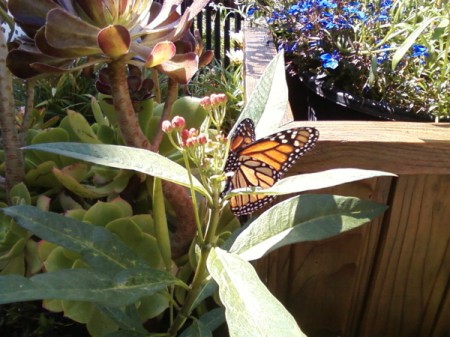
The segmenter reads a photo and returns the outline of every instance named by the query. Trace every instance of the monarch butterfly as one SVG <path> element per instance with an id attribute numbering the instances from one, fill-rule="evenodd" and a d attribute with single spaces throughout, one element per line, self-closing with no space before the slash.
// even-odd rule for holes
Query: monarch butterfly
<path id="1" fill-rule="evenodd" d="M 227 179 L 224 190 L 220 193 L 222 197 L 230 191 L 234 189 L 246 187 L 255 187 L 268 188 L 283 177 L 287 170 L 295 163 L 297 159 L 314 146 L 319 136 L 318 130 L 310 127 L 301 127 L 285 130 L 260 139 L 255 140 L 254 122 L 248 118 L 241 121 L 231 138 L 229 154 L 224 169 Z M 237 195 L 229 199 L 232 212 L 237 216 L 251 213 L 272 201 L 273 196 L 255 195 Z"/>

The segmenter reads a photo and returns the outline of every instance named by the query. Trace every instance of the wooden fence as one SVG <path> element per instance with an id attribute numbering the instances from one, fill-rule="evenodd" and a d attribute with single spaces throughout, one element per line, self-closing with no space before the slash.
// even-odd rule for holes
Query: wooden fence
<path id="1" fill-rule="evenodd" d="M 360 197 L 389 205 L 389 210 L 366 225 L 333 238 L 317 242 L 302 243 L 283 248 L 270 254 L 255 264 L 258 272 L 269 288 L 285 305 L 297 320 L 303 331 L 310 337 L 450 337 L 450 124 L 390 122 L 351 122 L 347 121 L 295 122 L 291 126 L 306 125 L 318 127 L 321 137 L 315 149 L 302 158 L 289 172 L 293 174 L 345 167 L 383 170 L 398 174 L 396 178 L 387 177 L 371 179 L 344 185 L 318 192 Z M 266 45 L 261 43 L 264 32 L 257 28 L 245 29 L 246 53 L 246 89 L 251 91 L 256 79 L 276 51 L 268 52 Z"/>

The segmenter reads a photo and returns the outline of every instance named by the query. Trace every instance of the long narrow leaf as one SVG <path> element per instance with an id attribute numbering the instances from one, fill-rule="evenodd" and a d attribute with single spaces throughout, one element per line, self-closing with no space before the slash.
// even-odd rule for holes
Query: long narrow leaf
<path id="1" fill-rule="evenodd" d="M 350 168 L 342 168 L 340 169 L 334 169 L 313 173 L 291 176 L 283 179 L 279 181 L 271 187 L 266 189 L 244 188 L 231 191 L 227 197 L 238 195 L 252 194 L 279 195 L 297 193 L 331 187 L 355 181 L 371 178 L 385 176 L 395 176 L 395 174 L 381 171 L 356 169 Z"/>
<path id="2" fill-rule="evenodd" d="M 129 305 L 134 303 L 144 296 L 148 296 L 169 286 L 177 284 L 184 285 L 181 281 L 166 272 L 149 268 L 136 268 L 124 270 L 112 278 L 103 273 L 89 269 L 80 268 L 78 269 L 67 269 L 54 272 L 39 274 L 30 278 L 17 275 L 9 275 L 0 277 L 0 304 L 43 299 L 54 299 L 96 302 L 106 306 L 116 307 Z"/>
<path id="3" fill-rule="evenodd" d="M 304 195 L 293 197 L 274 206 L 262 214 L 245 229 L 237 237 L 230 250 L 247 260 L 255 260 L 278 248 L 292 243 L 325 239 L 357 227 L 367 222 L 384 211 L 388 206 L 357 198 L 318 194 L 316 195 Z"/>
<path id="4" fill-rule="evenodd" d="M 219 286 L 219 294 L 222 302 L 226 309 L 225 313 L 230 334 L 231 337 L 266 337 L 281 336 L 286 337 L 293 336 L 298 337 L 305 336 L 301 331 L 293 317 L 288 313 L 284 307 L 268 290 L 261 281 L 251 264 L 234 254 L 227 253 L 219 248 L 216 248 L 211 251 L 207 262 L 207 266 L 210 273 Z"/>
<path id="5" fill-rule="evenodd" d="M 137 171 L 188 187 L 190 186 L 188 171 L 180 165 L 156 153 L 143 149 L 133 148 L 124 146 L 101 144 L 92 144 L 72 143 L 68 142 L 66 143 L 51 143 L 37 144 L 25 147 L 25 149 L 44 151 L 70 157 L 97 164 L 118 168 Z M 194 188 L 200 193 L 206 196 L 208 195 L 207 191 L 199 181 L 193 176 L 193 180 Z"/>
<path id="6" fill-rule="evenodd" d="M 404 56 L 420 35 L 432 22 L 438 19 L 442 19 L 439 17 L 431 17 L 424 20 L 405 40 L 402 44 L 397 50 L 394 54 L 392 58 L 392 70 L 395 70 L 396 67 L 400 61 Z"/>
<path id="7" fill-rule="evenodd" d="M 148 267 L 147 263 L 130 250 L 120 239 L 108 230 L 102 227 L 85 223 L 75 219 L 69 218 L 59 214 L 44 211 L 32 206 L 22 205 L 20 206 L 14 206 L 2 209 L 3 212 L 14 219 L 20 226 L 28 230 L 44 240 L 60 245 L 73 251 L 81 253 L 85 261 L 94 269 L 105 273 L 114 274 L 124 269 L 134 267 Z"/>

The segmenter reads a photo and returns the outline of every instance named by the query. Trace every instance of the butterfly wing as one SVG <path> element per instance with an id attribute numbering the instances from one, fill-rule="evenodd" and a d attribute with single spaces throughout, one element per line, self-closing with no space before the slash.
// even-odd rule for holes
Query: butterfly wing
<path id="1" fill-rule="evenodd" d="M 230 146 L 230 151 L 237 152 L 255 141 L 255 129 L 254 124 L 252 120 L 248 118 L 242 120 L 236 129 L 231 139 Z"/>
<path id="2" fill-rule="evenodd" d="M 302 128 L 294 128 L 282 131 L 242 146 L 238 146 L 236 151 L 231 151 L 224 171 L 230 175 L 223 193 L 227 193 L 229 190 L 245 187 L 255 187 L 268 188 L 284 176 L 286 172 L 302 155 L 313 147 L 317 140 L 319 133 L 315 128 L 304 127 Z M 239 195 L 231 198 L 230 201 L 231 210 L 237 215 L 249 214 L 270 202 L 274 196 L 254 195 Z M 239 144 L 244 144 L 246 141 L 240 141 Z M 238 137 L 245 139 L 244 135 Z"/>

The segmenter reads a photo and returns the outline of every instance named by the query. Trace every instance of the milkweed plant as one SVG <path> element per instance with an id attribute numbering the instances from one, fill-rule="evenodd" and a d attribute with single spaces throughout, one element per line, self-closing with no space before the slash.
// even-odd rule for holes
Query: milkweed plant
<path id="1" fill-rule="evenodd" d="M 188 127 L 188 116 L 174 116 L 160 123 L 167 143 L 174 149 L 164 155 L 145 149 L 108 144 L 56 143 L 36 144 L 26 147 L 26 151 L 42 151 L 93 163 L 137 172 L 146 177 L 152 205 L 145 224 L 133 217 L 130 221 L 119 221 L 107 226 L 52 212 L 20 202 L 0 210 L 6 217 L 41 240 L 67 249 L 66 260 L 74 259 L 65 269 L 45 270 L 29 277 L 13 274 L 0 276 L 0 304 L 44 299 L 52 306 L 70 307 L 78 313 L 73 319 L 82 320 L 88 313 L 82 310 L 88 303 L 97 313 L 87 328 L 93 337 L 196 336 L 211 336 L 213 331 L 226 324 L 230 336 L 305 336 L 295 320 L 265 286 L 249 261 L 259 259 L 275 249 L 292 243 L 324 239 L 362 225 L 383 212 L 387 206 L 359 198 L 319 194 L 301 194 L 280 202 L 242 224 L 229 210 L 228 201 L 234 195 L 255 194 L 274 195 L 295 193 L 388 174 L 384 172 L 350 169 L 338 169 L 322 172 L 291 176 L 281 180 L 268 189 L 246 188 L 222 193 L 227 178 L 223 171 L 230 142 L 221 127 L 226 115 L 226 95 L 218 93 L 203 98 L 201 102 L 207 113 L 200 127 Z M 250 118 L 256 123 L 256 138 L 272 133 L 282 121 L 284 110 L 279 103 L 288 101 L 282 52 L 269 65 L 239 119 Z M 162 187 L 166 180 L 190 190 L 196 227 L 195 236 L 183 256 L 174 257 L 171 245 L 171 227 Z M 108 213 L 102 216 L 109 218 L 113 215 Z M 135 238 L 127 241 L 121 237 Z"/>
<path id="2" fill-rule="evenodd" d="M 291 66 L 289 70 L 302 76 L 318 76 L 327 88 L 340 90 L 362 98 L 369 99 L 415 114 L 425 114 L 438 120 L 450 116 L 450 16 L 450 5 L 449 1 L 373 0 L 350 1 L 346 0 L 278 0 L 260 1 L 256 0 L 249 14 L 266 22 L 273 36 L 277 49 L 285 51 Z"/>

